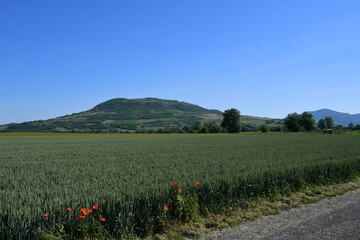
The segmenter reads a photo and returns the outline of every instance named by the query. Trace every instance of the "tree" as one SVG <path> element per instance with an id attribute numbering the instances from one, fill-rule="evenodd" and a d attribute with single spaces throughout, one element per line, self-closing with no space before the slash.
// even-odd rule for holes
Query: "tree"
<path id="1" fill-rule="evenodd" d="M 300 118 L 299 122 L 301 127 L 306 131 L 310 131 L 315 129 L 315 120 L 311 117 L 313 117 L 313 115 L 307 112 L 303 112 L 300 117 Z"/>
<path id="2" fill-rule="evenodd" d="M 225 111 L 223 114 L 223 120 L 221 124 L 221 127 L 226 128 L 229 133 L 236 133 L 240 132 L 240 111 L 234 108 L 230 108 L 232 109 L 225 110 Z"/>
<path id="3" fill-rule="evenodd" d="M 200 132 L 201 133 L 209 133 L 209 128 L 206 126 L 202 127 L 202 128 Z"/>
<path id="4" fill-rule="evenodd" d="M 349 123 L 348 127 L 349 129 L 353 129 L 354 128 L 354 124 L 353 123 Z"/>
<path id="5" fill-rule="evenodd" d="M 284 121 L 285 127 L 289 130 L 293 132 L 299 132 L 301 129 L 300 120 L 300 116 L 299 114 L 295 112 L 295 113 L 288 114 Z"/>
<path id="6" fill-rule="evenodd" d="M 326 128 L 326 124 L 324 119 L 320 119 L 317 125 L 318 128 L 322 130 L 324 130 Z"/>
<path id="7" fill-rule="evenodd" d="M 325 118 L 325 122 L 327 130 L 328 129 L 332 129 L 334 126 L 334 122 L 332 118 L 333 117 L 328 117 L 330 116 L 326 117 Z"/>
<path id="8" fill-rule="evenodd" d="M 202 123 L 200 121 L 196 121 L 193 127 L 193 129 L 199 132 L 200 132 L 200 131 L 202 128 Z"/>
<path id="9" fill-rule="evenodd" d="M 205 123 L 205 126 L 208 127 L 210 133 L 220 133 L 222 129 L 221 126 L 214 121 L 209 121 Z"/>
<path id="10" fill-rule="evenodd" d="M 270 129 L 268 125 L 264 124 L 262 126 L 261 124 L 260 130 L 261 128 L 261 132 L 266 133 L 266 132 L 270 132 Z"/>
<path id="11" fill-rule="evenodd" d="M 188 126 L 185 126 L 181 129 L 186 133 L 190 133 L 192 129 Z"/>

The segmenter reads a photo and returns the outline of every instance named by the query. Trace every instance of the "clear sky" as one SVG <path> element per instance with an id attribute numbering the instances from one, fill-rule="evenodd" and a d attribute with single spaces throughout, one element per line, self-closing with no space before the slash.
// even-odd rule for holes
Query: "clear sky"
<path id="1" fill-rule="evenodd" d="M 90 109 L 99 103 L 116 97 L 133 98 L 153 97 L 190 102 L 207 108 L 223 110 L 234 107 L 240 110 L 241 114 L 282 118 L 289 113 L 325 108 L 352 113 L 360 113 L 360 1 L 356 0 L 231 0 L 150 0 L 50 0 L 0 0 L 0 124 L 50 118 Z"/>

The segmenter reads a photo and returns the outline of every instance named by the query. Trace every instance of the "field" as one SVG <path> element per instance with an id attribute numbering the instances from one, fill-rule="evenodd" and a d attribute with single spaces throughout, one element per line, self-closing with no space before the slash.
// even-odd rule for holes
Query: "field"
<path id="1" fill-rule="evenodd" d="M 199 211 L 219 211 L 223 208 L 236 204 L 240 205 L 248 199 L 265 196 L 270 197 L 274 194 L 297 190 L 307 185 L 343 181 L 360 174 L 360 137 L 356 135 L 288 134 L 180 134 L 174 135 L 166 134 L 43 134 L 2 133 L 0 137 L 0 231 L 2 239 L 24 239 L 33 237 L 38 228 L 52 230 L 57 223 L 62 223 L 66 231 L 70 231 L 75 235 L 80 233 L 66 225 L 67 221 L 73 221 L 80 214 L 79 209 L 99 205 L 98 216 L 107 220 L 99 224 L 112 236 L 120 237 L 132 233 L 143 236 L 161 231 L 160 227 L 167 214 L 177 215 L 169 209 L 168 214 L 164 209 L 165 205 L 171 207 L 174 187 L 182 189 L 184 198 L 196 201 Z M 177 185 L 172 185 L 175 180 Z"/>

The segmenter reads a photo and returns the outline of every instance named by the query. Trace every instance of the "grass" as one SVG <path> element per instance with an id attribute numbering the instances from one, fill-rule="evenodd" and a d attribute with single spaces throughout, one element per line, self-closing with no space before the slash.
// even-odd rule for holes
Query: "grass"
<path id="1" fill-rule="evenodd" d="M 357 178 L 352 181 L 346 183 L 325 185 L 312 186 L 306 189 L 294 193 L 279 195 L 274 199 L 262 198 L 251 201 L 246 207 L 239 209 L 229 209 L 225 212 L 220 214 L 213 214 L 201 218 L 188 224 L 178 225 L 174 225 L 169 231 L 169 233 L 157 236 L 157 239 L 167 240 L 174 239 L 173 237 L 176 233 L 178 239 L 193 238 L 199 238 L 203 235 L 226 228 L 236 227 L 264 216 L 279 214 L 284 211 L 299 207 L 304 204 L 309 204 L 316 203 L 326 198 L 341 195 L 360 188 L 360 178 Z"/>
<path id="2" fill-rule="evenodd" d="M 161 233 L 177 222 L 186 223 L 233 208 L 246 206 L 248 201 L 264 198 L 275 199 L 280 195 L 300 190 L 309 186 L 345 181 L 360 173 L 360 138 L 356 135 L 288 134 L 149 134 L 144 135 L 130 134 L 43 134 L 1 133 L 0 138 L 0 232 L 3 239 L 30 239 L 39 227 L 56 232 L 52 226 L 61 224 L 67 234 L 73 236 L 84 236 L 83 232 L 79 232 L 83 224 L 76 220 L 80 208 L 88 208 L 95 204 L 100 206 L 97 218 L 104 217 L 107 221 L 96 223 L 96 230 L 118 238 L 122 236 L 135 235 L 145 237 Z M 231 224 L 234 220 L 229 218 L 223 222 L 206 222 L 209 228 L 217 228 Z M 179 198 L 174 198 L 172 181 L 178 181 L 176 187 L 183 190 Z M 311 196 L 304 196 L 304 201 L 312 201 Z M 169 205 L 169 212 L 163 210 L 163 205 Z M 69 207 L 73 209 L 70 215 L 65 209 Z M 43 213 L 50 213 L 49 217 L 43 218 Z M 190 231 L 189 235 L 196 235 L 196 231 Z M 195 185 L 195 181 L 200 181 L 202 185 Z"/>

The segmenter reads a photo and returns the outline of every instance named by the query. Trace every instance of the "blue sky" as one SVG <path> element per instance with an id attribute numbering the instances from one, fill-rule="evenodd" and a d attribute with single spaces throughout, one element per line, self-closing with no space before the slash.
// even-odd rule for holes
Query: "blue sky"
<path id="1" fill-rule="evenodd" d="M 118 97 L 132 98 L 155 97 L 189 102 L 208 108 L 223 110 L 235 107 L 247 115 L 283 118 L 289 113 L 326 108 L 352 113 L 360 113 L 360 1 L 342 0 L 271 0 L 234 1 L 222 0 L 183 0 L 179 1 L 141 0 L 127 1 L 59 0 L 55 1 L 41 0 L 0 0 L 0 124 L 51 118 L 89 109 L 101 102 Z"/>

